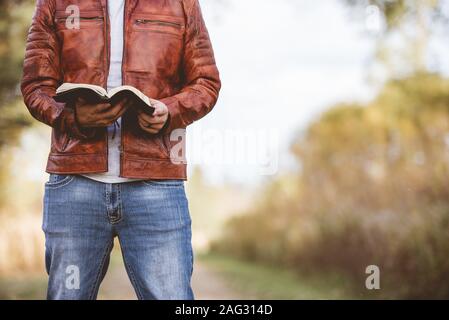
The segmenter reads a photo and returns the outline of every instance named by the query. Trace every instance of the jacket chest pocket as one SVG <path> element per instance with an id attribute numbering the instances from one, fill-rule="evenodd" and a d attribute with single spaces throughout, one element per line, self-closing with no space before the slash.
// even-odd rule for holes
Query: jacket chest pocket
<path id="1" fill-rule="evenodd" d="M 57 11 L 55 17 L 55 22 L 57 34 L 61 44 L 61 60 L 63 72 L 65 76 L 64 82 L 94 82 L 95 72 L 90 72 L 88 77 L 86 77 L 86 70 L 99 70 L 103 67 L 105 54 L 104 29 L 105 24 L 103 12 L 100 9 L 95 11 L 81 11 L 79 18 L 73 15 L 69 15 L 63 11 Z M 80 78 L 82 74 L 85 78 Z"/>
<path id="2" fill-rule="evenodd" d="M 55 22 L 57 31 L 63 31 L 65 30 L 70 31 L 74 31 L 84 29 L 102 29 L 104 26 L 104 17 L 102 11 L 89 11 L 81 12 L 79 16 L 74 15 L 70 15 L 64 11 L 56 11 L 55 18 Z"/>
<path id="3" fill-rule="evenodd" d="M 134 14 L 131 18 L 127 36 L 127 44 L 125 60 L 128 72 L 137 72 L 157 75 L 159 81 L 158 85 L 165 87 L 169 79 L 175 79 L 178 75 L 178 70 L 180 65 L 183 49 L 185 28 L 184 19 L 180 17 L 159 15 L 141 14 Z"/>
<path id="4" fill-rule="evenodd" d="M 173 16 L 153 15 L 135 15 L 132 17 L 133 31 L 140 32 L 145 32 L 158 33 L 164 35 L 176 37 L 180 39 L 182 38 L 185 30 L 184 22 L 182 18 Z"/>

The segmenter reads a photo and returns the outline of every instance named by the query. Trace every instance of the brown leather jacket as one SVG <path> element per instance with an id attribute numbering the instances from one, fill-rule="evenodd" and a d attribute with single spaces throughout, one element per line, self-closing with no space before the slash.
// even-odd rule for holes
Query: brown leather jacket
<path id="1" fill-rule="evenodd" d="M 182 129 L 206 115 L 216 103 L 221 85 L 209 36 L 203 20 L 198 0 L 126 0 L 124 28 L 125 38 L 122 72 L 123 84 L 135 86 L 148 96 L 166 103 L 169 110 L 169 121 L 160 134 L 150 135 L 139 128 L 136 113 L 129 109 L 122 118 L 121 176 L 128 178 L 163 179 L 186 179 L 186 164 L 170 159 L 170 151 L 179 141 L 171 141 L 170 134 L 175 129 Z M 47 173 L 69 174 L 107 172 L 107 128 L 83 129 L 76 122 L 72 106 L 55 102 L 53 98 L 56 88 L 64 82 L 97 84 L 106 88 L 109 64 L 110 41 L 107 0 L 38 0 L 28 37 L 21 87 L 25 103 L 34 118 L 52 127 L 51 147 L 46 168 Z M 76 3 L 80 10 L 80 29 L 70 29 L 66 27 L 67 7 Z"/>

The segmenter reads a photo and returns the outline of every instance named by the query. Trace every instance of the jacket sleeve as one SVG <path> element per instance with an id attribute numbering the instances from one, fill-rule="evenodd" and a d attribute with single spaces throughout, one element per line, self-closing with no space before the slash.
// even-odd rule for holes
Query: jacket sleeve
<path id="1" fill-rule="evenodd" d="M 186 30 L 182 72 L 185 76 L 185 85 L 179 93 L 173 96 L 161 99 L 161 102 L 165 103 L 169 110 L 169 119 L 163 131 L 170 132 L 179 128 L 184 128 L 195 121 L 203 117 L 212 110 L 217 101 L 221 85 L 219 74 L 215 61 L 214 54 L 207 29 L 204 22 L 198 0 L 184 0 L 186 16 Z"/>
<path id="2" fill-rule="evenodd" d="M 72 137 L 80 139 L 87 139 L 95 134 L 95 128 L 82 128 L 77 124 L 74 109 L 63 103 L 57 103 L 53 98 L 57 87 L 61 84 L 62 76 L 62 72 L 60 68 L 60 43 L 57 37 L 54 22 L 55 4 L 55 0 L 37 0 L 35 11 L 28 34 L 23 69 L 23 75 L 21 85 L 21 89 L 25 104 L 33 117 L 42 122 Z"/>

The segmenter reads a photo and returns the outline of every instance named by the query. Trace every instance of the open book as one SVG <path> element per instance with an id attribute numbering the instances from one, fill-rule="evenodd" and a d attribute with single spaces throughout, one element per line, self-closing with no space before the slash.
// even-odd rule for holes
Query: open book
<path id="1" fill-rule="evenodd" d="M 112 104 L 126 97 L 129 97 L 135 101 L 132 107 L 139 108 L 147 114 L 152 115 L 155 109 L 151 104 L 148 97 L 135 87 L 125 85 L 107 91 L 102 87 L 96 85 L 71 83 L 64 83 L 56 90 L 55 101 L 68 103 L 73 102 L 79 97 L 81 97 L 89 103 L 93 104 L 98 103 L 106 103 L 108 102 Z"/>

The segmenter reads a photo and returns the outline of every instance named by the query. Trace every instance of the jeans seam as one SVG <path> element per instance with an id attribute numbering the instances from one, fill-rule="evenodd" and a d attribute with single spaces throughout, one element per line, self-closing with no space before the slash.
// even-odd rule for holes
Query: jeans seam
<path id="1" fill-rule="evenodd" d="M 103 270 L 107 255 L 111 253 L 110 252 L 112 248 L 113 240 L 111 240 L 109 244 L 106 248 L 106 250 L 103 255 L 102 260 L 100 264 L 99 271 L 98 269 L 96 279 L 91 290 L 91 292 L 89 296 L 89 300 L 93 300 L 95 294 L 99 292 L 98 291 L 100 284 L 101 271 Z"/>
<path id="2" fill-rule="evenodd" d="M 127 261 L 127 260 L 124 254 L 123 253 L 124 250 L 122 246 L 122 254 L 125 267 L 126 270 L 129 276 L 130 280 L 134 287 L 138 298 L 139 300 L 143 300 L 143 296 L 141 292 L 140 291 L 140 287 L 139 287 L 134 275 L 134 274 L 130 265 Z"/>
<path id="3" fill-rule="evenodd" d="M 119 184 L 117 189 L 117 193 L 118 209 L 118 220 L 113 223 L 116 224 L 122 221 L 123 219 L 123 212 L 121 196 L 121 184 Z"/>
<path id="4" fill-rule="evenodd" d="M 138 284 L 136 278 L 135 280 L 134 272 L 133 272 L 131 267 L 128 262 L 125 261 L 125 264 L 129 270 L 130 277 L 132 282 L 133 282 L 136 289 L 137 294 L 139 299 L 142 300 L 143 300 L 143 296 L 141 292 L 140 293 L 140 288 Z"/>
<path id="5" fill-rule="evenodd" d="M 125 268 L 127 272 L 131 282 L 136 292 L 137 296 L 137 297 L 139 300 L 143 300 L 143 296 L 141 292 L 140 293 L 140 288 L 138 285 L 131 267 L 129 263 L 128 263 L 124 253 L 125 250 L 121 243 L 120 238 L 119 236 L 119 241 L 121 248 L 122 255 L 124 263 Z"/>

